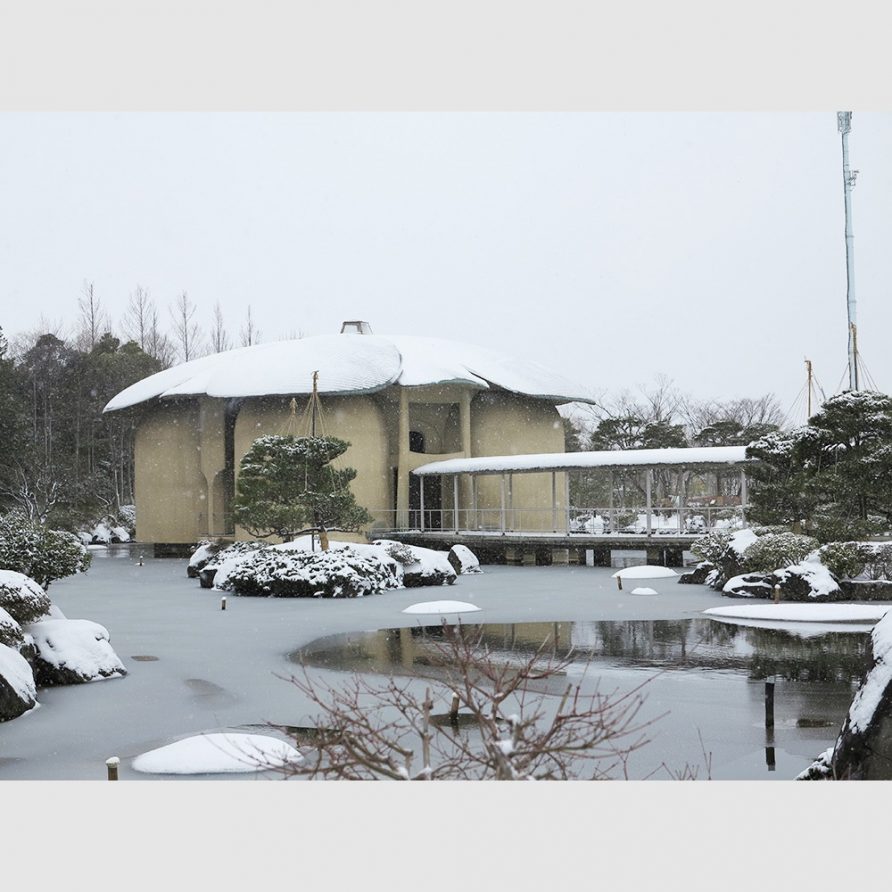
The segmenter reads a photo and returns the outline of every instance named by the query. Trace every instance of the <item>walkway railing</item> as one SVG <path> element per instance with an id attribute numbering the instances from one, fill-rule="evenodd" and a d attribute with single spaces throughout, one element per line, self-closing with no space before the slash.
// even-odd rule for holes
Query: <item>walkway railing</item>
<path id="1" fill-rule="evenodd" d="M 485 508 L 411 509 L 407 512 L 388 510 L 375 510 L 371 512 L 374 518 L 373 536 L 376 530 L 471 531 L 482 533 L 548 533 L 610 537 L 651 535 L 694 536 L 721 529 L 734 529 L 746 526 L 743 506 L 701 506 L 691 505 L 680 508 L 651 508 L 649 515 L 646 506 L 635 507 L 573 508 L 555 511 L 551 508 Z"/>

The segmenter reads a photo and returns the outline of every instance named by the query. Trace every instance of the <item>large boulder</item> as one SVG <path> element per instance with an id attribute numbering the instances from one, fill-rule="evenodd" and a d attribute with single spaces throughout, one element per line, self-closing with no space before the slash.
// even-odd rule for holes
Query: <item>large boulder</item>
<path id="1" fill-rule="evenodd" d="M 723 586 L 722 593 L 730 597 L 767 598 L 773 597 L 773 576 L 762 574 L 742 574 L 731 578 Z"/>
<path id="2" fill-rule="evenodd" d="M 43 588 L 33 579 L 19 572 L 8 570 L 0 570 L 0 607 L 14 620 L 20 624 L 29 623 L 47 614 L 51 606 L 50 600 Z"/>
<path id="3" fill-rule="evenodd" d="M 823 779 L 892 780 L 892 611 L 875 625 L 871 635 L 872 665 L 856 693 L 840 733 L 832 750 L 821 754 L 815 763 L 798 776 L 800 780 Z"/>
<path id="4" fill-rule="evenodd" d="M 31 665 L 15 650 L 0 643 L 0 722 L 7 721 L 16 718 L 34 707 L 36 703 L 36 687 Z"/>
<path id="5" fill-rule="evenodd" d="M 36 683 L 41 686 L 76 684 L 123 676 L 128 673 L 110 644 L 108 631 L 102 625 L 87 620 L 47 619 L 27 625 L 26 631 L 32 638 L 36 653 L 34 665 Z"/>
<path id="6" fill-rule="evenodd" d="M 450 585 L 456 581 L 457 575 L 449 559 L 449 553 L 382 539 L 373 541 L 373 546 L 381 546 L 401 564 L 402 571 L 401 576 L 403 586 L 410 587 Z"/>
<path id="7" fill-rule="evenodd" d="M 187 576 L 190 578 L 200 578 L 200 571 L 209 563 L 210 563 L 222 548 L 221 544 L 209 541 L 203 541 L 198 546 L 191 556 L 187 566 Z"/>
<path id="8" fill-rule="evenodd" d="M 715 570 L 715 565 L 708 561 L 702 561 L 689 573 L 683 574 L 679 576 L 678 583 L 683 584 L 706 584 L 710 573 Z"/>
<path id="9" fill-rule="evenodd" d="M 473 574 L 482 572 L 478 558 L 474 554 L 467 546 L 460 544 L 453 545 L 448 554 L 448 559 L 450 564 L 458 575 Z"/>

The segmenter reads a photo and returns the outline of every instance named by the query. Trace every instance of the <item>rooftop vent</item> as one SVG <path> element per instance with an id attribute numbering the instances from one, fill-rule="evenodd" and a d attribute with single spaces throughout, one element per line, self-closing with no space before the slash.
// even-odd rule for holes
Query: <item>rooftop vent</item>
<path id="1" fill-rule="evenodd" d="M 342 324 L 340 333 L 345 334 L 356 334 L 369 335 L 373 333 L 370 325 L 367 321 L 353 320 L 345 321 Z"/>

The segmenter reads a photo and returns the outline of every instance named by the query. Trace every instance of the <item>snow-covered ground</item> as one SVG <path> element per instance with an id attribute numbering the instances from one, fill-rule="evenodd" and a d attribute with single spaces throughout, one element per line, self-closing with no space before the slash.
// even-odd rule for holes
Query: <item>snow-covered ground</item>
<path id="1" fill-rule="evenodd" d="M 106 758 L 120 756 L 120 779 L 146 779 L 131 766 L 134 757 L 194 735 L 235 731 L 277 736 L 266 724 L 311 724 L 309 705 L 286 680 L 296 668 L 288 656 L 311 641 L 340 633 L 418 625 L 424 618 L 402 612 L 422 600 L 416 588 L 349 600 L 229 598 L 226 611 L 220 610 L 220 593 L 200 588 L 197 581 L 186 578 L 186 560 L 148 560 L 140 568 L 124 548 L 97 554 L 90 572 L 53 583 L 52 597 L 68 618 L 91 618 L 109 630 L 111 643 L 130 674 L 98 684 L 42 689 L 37 693 L 42 708 L 0 726 L 0 779 L 104 779 Z M 626 620 L 681 620 L 701 617 L 703 609 L 728 603 L 721 595 L 701 585 L 678 585 L 675 579 L 654 580 L 651 584 L 661 597 L 638 597 L 617 589 L 610 567 L 485 567 L 485 574 L 460 577 L 448 595 L 483 609 L 467 616 L 470 623 L 484 617 L 488 623 Z M 736 760 L 758 758 L 761 695 L 747 679 L 725 673 L 684 673 L 657 678 L 653 685 L 654 710 L 661 715 L 671 703 L 673 712 L 656 727 L 651 769 L 666 759 L 672 764 L 700 759 L 698 725 L 706 736 L 728 737 L 722 730 L 732 712 L 747 731 L 729 744 L 736 748 L 713 776 L 735 776 Z M 779 747 L 776 777 L 792 777 L 810 762 L 831 732 L 800 731 L 786 753 Z M 643 680 L 643 671 L 597 665 L 605 690 Z M 844 715 L 848 703 L 832 707 Z"/>

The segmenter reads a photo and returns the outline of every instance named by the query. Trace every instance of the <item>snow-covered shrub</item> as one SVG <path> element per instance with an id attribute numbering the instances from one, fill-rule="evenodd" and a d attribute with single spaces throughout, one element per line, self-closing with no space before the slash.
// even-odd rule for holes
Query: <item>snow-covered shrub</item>
<path id="1" fill-rule="evenodd" d="M 88 569 L 92 557 L 76 535 L 65 531 L 51 530 L 29 520 L 18 512 L 11 512 L 0 517 L 0 568 L 16 571 L 34 579 L 46 589 L 52 581 Z"/>
<path id="2" fill-rule="evenodd" d="M 229 572 L 239 563 L 249 555 L 261 549 L 270 547 L 267 543 L 256 541 L 237 541 L 217 552 L 211 560 L 200 569 L 198 573 L 202 588 L 220 587 L 224 584 Z"/>
<path id="3" fill-rule="evenodd" d="M 0 607 L 0 644 L 18 650 L 24 642 L 24 636 L 20 625 L 4 608 Z"/>
<path id="4" fill-rule="evenodd" d="M 376 544 L 381 545 L 387 553 L 400 564 L 405 565 L 413 563 L 416 559 L 412 547 L 401 542 L 390 540 L 376 540 Z"/>
<path id="5" fill-rule="evenodd" d="M 769 573 L 779 568 L 798 563 L 819 546 L 819 542 L 811 537 L 787 532 L 781 533 L 770 533 L 759 537 L 747 547 L 743 553 L 742 567 L 745 572 L 754 573 Z"/>
<path id="6" fill-rule="evenodd" d="M 819 554 L 822 562 L 837 580 L 846 579 L 852 579 L 860 575 L 864 570 L 867 562 L 871 556 L 870 550 L 857 542 L 833 542 L 821 547 Z"/>
<path id="7" fill-rule="evenodd" d="M 708 533 L 694 541 L 691 546 L 692 553 L 703 561 L 706 561 L 716 566 L 725 558 L 732 534 L 725 531 L 718 531 Z"/>
<path id="8" fill-rule="evenodd" d="M 732 532 L 728 531 L 713 531 L 694 541 L 690 550 L 703 561 L 713 566 L 706 579 L 706 583 L 720 591 L 727 580 L 742 573 L 743 552 L 758 538 L 751 529 L 743 529 Z"/>
<path id="9" fill-rule="evenodd" d="M 870 553 L 865 563 L 865 570 L 869 578 L 873 580 L 892 580 L 892 544 L 872 543 L 868 546 Z"/>
<path id="10" fill-rule="evenodd" d="M 19 624 L 29 623 L 47 614 L 51 606 L 51 601 L 41 586 L 32 579 L 22 573 L 10 570 L 0 570 L 0 608 Z"/>
<path id="11" fill-rule="evenodd" d="M 247 557 L 230 570 L 225 581 L 217 587 L 233 591 L 240 595 L 283 597 L 357 597 L 399 586 L 394 564 L 371 554 L 361 555 L 349 547 L 313 552 L 300 549 L 286 550 L 280 548 L 265 548 Z"/>
<path id="12" fill-rule="evenodd" d="M 76 684 L 127 675 L 125 667 L 109 643 L 109 634 L 106 628 L 97 623 L 86 620 L 47 619 L 29 625 L 26 630 L 32 636 L 37 653 L 35 663 L 35 677 L 38 684 L 42 686 Z"/>

